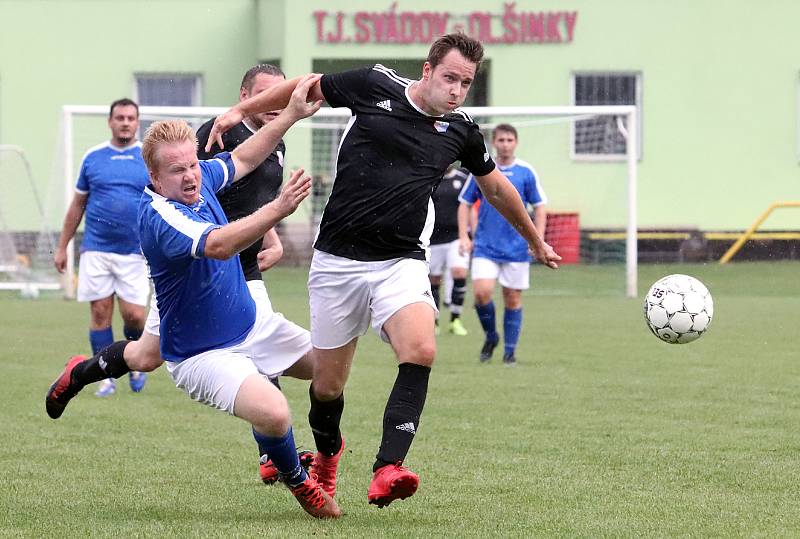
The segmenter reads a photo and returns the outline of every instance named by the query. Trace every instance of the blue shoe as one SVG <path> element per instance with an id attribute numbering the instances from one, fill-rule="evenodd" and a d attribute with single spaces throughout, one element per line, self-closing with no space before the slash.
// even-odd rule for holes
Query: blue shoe
<path id="1" fill-rule="evenodd" d="M 108 397 L 114 395 L 116 391 L 116 382 L 112 379 L 104 379 L 100 384 L 99 388 L 94 395 L 98 397 Z"/>
<path id="2" fill-rule="evenodd" d="M 131 371 L 129 374 L 129 381 L 130 387 L 133 392 L 141 392 L 145 385 L 147 378 L 147 374 L 143 372 Z"/>

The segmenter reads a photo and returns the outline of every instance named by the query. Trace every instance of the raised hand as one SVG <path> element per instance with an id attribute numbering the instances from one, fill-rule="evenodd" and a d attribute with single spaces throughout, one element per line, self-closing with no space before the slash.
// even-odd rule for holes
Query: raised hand
<path id="1" fill-rule="evenodd" d="M 286 217 L 295 211 L 299 205 L 311 193 L 311 178 L 304 174 L 304 169 L 301 168 L 292 172 L 290 177 L 275 200 L 271 203 L 282 217 Z"/>
<path id="2" fill-rule="evenodd" d="M 311 116 L 318 111 L 322 104 L 322 101 L 308 102 L 308 95 L 311 89 L 320 79 L 322 75 L 316 74 L 309 74 L 302 78 L 298 83 L 290 98 L 289 103 L 283 113 L 290 114 L 297 120 Z"/>
<path id="3" fill-rule="evenodd" d="M 209 134 L 208 140 L 204 150 L 209 153 L 215 141 L 220 149 L 224 149 L 224 144 L 222 139 L 222 135 L 243 120 L 243 115 L 235 106 L 216 118 Z"/>

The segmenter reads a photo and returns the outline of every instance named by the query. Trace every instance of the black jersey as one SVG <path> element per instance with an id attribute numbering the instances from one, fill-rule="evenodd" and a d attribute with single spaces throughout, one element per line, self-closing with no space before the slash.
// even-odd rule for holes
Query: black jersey
<path id="1" fill-rule="evenodd" d="M 267 203 L 276 198 L 283 180 L 283 167 L 285 146 L 282 140 L 270 155 L 250 173 L 240 179 L 218 195 L 219 202 L 229 221 L 234 221 L 251 214 Z M 262 240 L 260 239 L 239 253 L 240 259 L 246 280 L 261 280 L 262 276 L 258 268 L 257 256 L 262 246 Z M 224 151 L 231 151 L 255 133 L 242 122 L 223 134 Z M 216 142 L 208 153 L 204 150 L 214 119 L 210 119 L 197 130 L 198 146 L 198 159 L 209 159 L 221 151 Z"/>
<path id="2" fill-rule="evenodd" d="M 349 107 L 353 114 L 340 143 L 335 179 L 330 196 L 323 213 L 315 248 L 339 256 L 362 261 L 384 260 L 403 257 L 425 260 L 425 249 L 433 228 L 432 193 L 448 167 L 457 160 L 477 177 L 488 174 L 495 168 L 478 127 L 467 114 L 460 110 L 441 116 L 428 115 L 411 102 L 407 90 L 414 81 L 400 77 L 392 70 L 379 65 L 323 76 L 320 83 L 325 100 L 333 107 Z"/>
<path id="3" fill-rule="evenodd" d="M 458 168 L 453 168 L 450 172 L 446 173 L 433 194 L 432 198 L 435 210 L 435 222 L 433 232 L 430 240 L 430 244 L 439 244 L 448 243 L 458 239 L 458 221 L 457 214 L 460 203 L 459 195 L 468 177 L 468 172 Z"/>

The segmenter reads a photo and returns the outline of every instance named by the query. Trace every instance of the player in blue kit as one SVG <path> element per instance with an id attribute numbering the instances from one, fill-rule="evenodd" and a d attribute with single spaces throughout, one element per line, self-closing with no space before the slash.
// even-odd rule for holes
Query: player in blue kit
<path id="1" fill-rule="evenodd" d="M 472 261 L 471 274 L 475 299 L 475 307 L 486 337 L 479 356 L 481 362 L 489 361 L 500 338 L 496 330 L 495 308 L 492 297 L 496 279 L 501 283 L 505 310 L 503 322 L 504 350 L 503 361 L 506 366 L 516 365 L 515 352 L 521 330 L 522 314 L 521 291 L 529 288 L 530 270 L 530 257 L 528 243 L 502 216 L 490 203 L 481 202 L 478 212 L 478 224 L 472 241 L 467 234 L 470 206 L 484 198 L 474 177 L 470 177 L 460 194 L 459 223 L 459 234 L 462 251 L 466 253 L 472 250 Z M 538 230 L 544 231 L 546 224 L 545 206 L 547 199 L 534 169 L 527 163 L 515 157 L 515 151 L 518 141 L 517 130 L 509 124 L 499 124 L 494 129 L 492 143 L 496 153 L 495 160 L 498 168 L 517 190 L 523 202 L 534 207 L 534 221 Z"/>
<path id="2" fill-rule="evenodd" d="M 286 149 L 282 140 L 259 166 L 217 196 L 228 220 L 233 221 L 249 215 L 276 197 L 283 180 L 283 160 Z M 282 255 L 282 245 L 275 229 L 270 229 L 264 237 L 239 253 L 239 257 L 248 287 L 255 301 L 263 302 L 267 309 L 272 308 L 261 273 L 277 262 Z M 152 297 L 142 338 L 125 343 L 123 354 L 126 364 L 132 369 L 149 373 L 164 364 L 160 354 L 159 327 L 160 321 L 156 296 Z M 261 92 L 286 79 L 283 72 L 273 64 L 259 64 L 249 69 L 243 76 L 240 87 L 240 101 Z M 292 369 L 291 376 L 310 380 L 313 369 L 313 362 L 310 353 L 311 346 L 309 332 L 287 320 L 283 320 L 284 334 L 296 344 L 295 356 L 299 358 Z M 225 134 L 224 140 L 227 148 L 231 151 L 278 115 L 279 111 L 259 114 L 244 119 L 242 123 Z M 264 447 L 259 447 L 259 474 L 264 484 L 272 484 L 281 478 Z M 204 150 L 213 119 L 198 128 L 197 134 L 200 145 L 198 159 L 209 159 L 222 150 L 213 146 L 210 153 Z M 301 451 L 301 460 L 307 468 L 313 455 L 310 451 Z M 55 410 L 58 416 L 64 409 L 50 402 L 48 413 Z M 279 387 L 278 379 L 273 377 L 272 382 Z M 103 354 L 105 348 L 94 355 Z"/>
<path id="3" fill-rule="evenodd" d="M 138 231 L 159 301 L 161 354 L 176 385 L 197 401 L 225 411 L 250 423 L 260 446 L 266 447 L 284 482 L 309 514 L 319 518 L 335 518 L 341 515 L 337 505 L 300 464 L 294 443 L 288 406 L 282 393 L 265 379 L 291 370 L 297 361 L 297 332 L 287 330 L 283 317 L 273 315 L 263 302 L 255 302 L 247 285 L 237 253 L 259 239 L 281 219 L 293 212 L 310 191 L 310 179 L 295 171 L 277 199 L 238 221 L 229 223 L 215 194 L 256 169 L 294 122 L 317 111 L 321 102 L 307 103 L 308 90 L 319 78 L 308 76 L 297 85 L 287 109 L 230 153 L 225 152 L 208 161 L 198 161 L 196 153 L 197 141 L 190 127 L 183 121 L 155 122 L 149 129 L 143 145 L 143 155 L 152 179 L 139 204 Z M 94 360 L 73 359 L 48 392 L 46 402 L 50 416 L 56 418 L 85 381 L 101 371 L 117 376 L 128 368 L 124 356 L 125 343 L 116 343 Z"/>
<path id="4" fill-rule="evenodd" d="M 318 450 L 311 468 L 329 494 L 335 491 L 337 469 L 345 444 L 339 428 L 344 406 L 343 390 L 350 372 L 358 340 L 371 326 L 392 348 L 398 362 L 397 375 L 384 412 L 382 436 L 367 494 L 369 503 L 382 507 L 416 493 L 420 478 L 403 464 L 418 429 L 436 349 L 434 322 L 436 311 L 428 278 L 427 249 L 434 222 L 432 194 L 448 167 L 456 160 L 473 173 L 487 197 L 522 234 L 545 265 L 555 268 L 560 257 L 542 240 L 513 187 L 495 167 L 476 124 L 458 107 L 463 103 L 484 55 L 480 43 L 459 32 L 438 38 L 430 50 L 419 80 L 406 79 L 382 64 L 324 76 L 310 89 L 309 100 L 326 100 L 332 107 L 350 107 L 352 115 L 339 146 L 334 183 L 320 222 L 309 275 L 312 345 L 316 359 L 311 387 L 309 420 Z M 238 104 L 217 119 L 208 142 L 221 142 L 221 134 L 239 123 L 243 117 L 285 106 L 299 79 L 293 79 Z"/>
<path id="5" fill-rule="evenodd" d="M 141 252 L 135 225 L 137 211 L 143 188 L 149 181 L 146 167 L 141 154 L 141 143 L 135 139 L 139 123 L 137 103 L 123 97 L 110 105 L 108 124 L 112 134 L 111 140 L 91 148 L 83 158 L 74 196 L 65 216 L 59 242 L 54 257 L 55 268 L 62 274 L 66 268 L 68 243 L 72 240 L 85 212 L 86 218 L 79 265 L 77 300 L 90 302 L 91 317 L 89 337 L 93 355 L 114 342 L 112 323 L 115 295 L 123 322 L 123 332 L 126 339 L 134 341 L 142 335 L 145 319 L 145 308 L 150 291 L 146 264 Z M 147 374 L 133 371 L 129 373 L 130 388 L 136 392 L 142 391 Z M 114 394 L 116 386 L 113 379 L 106 379 L 95 395 L 108 396 Z"/>

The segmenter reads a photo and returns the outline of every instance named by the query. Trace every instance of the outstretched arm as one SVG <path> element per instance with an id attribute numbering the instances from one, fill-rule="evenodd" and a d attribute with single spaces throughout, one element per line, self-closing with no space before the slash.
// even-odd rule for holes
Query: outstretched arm
<path id="1" fill-rule="evenodd" d="M 319 82 L 321 75 L 310 74 L 302 77 L 298 77 L 282 82 L 235 105 L 225 113 L 217 117 L 211 129 L 205 149 L 206 153 L 210 150 L 215 141 L 220 148 L 224 149 L 222 135 L 234 126 L 238 124 L 246 117 L 262 112 L 267 112 L 282 109 L 287 106 L 293 93 L 301 82 L 312 76 L 313 82 L 309 88 L 306 101 L 315 102 L 324 100 Z"/>
<path id="2" fill-rule="evenodd" d="M 476 176 L 475 178 L 487 202 L 491 204 L 525 239 L 534 255 L 543 264 L 554 269 L 558 268 L 557 262 L 562 259 L 544 240 L 529 216 L 517 191 L 507 178 L 496 168 L 486 176 Z"/>
<path id="3" fill-rule="evenodd" d="M 231 154 L 235 169 L 234 182 L 248 174 L 264 161 L 264 156 L 271 153 L 289 128 L 296 122 L 315 113 L 321 107 L 321 101 L 309 102 L 308 97 L 311 87 L 318 83 L 320 75 L 309 75 L 302 78 L 293 91 L 288 103 L 279 116 L 264 126 L 256 133 L 236 148 Z"/>
<path id="4" fill-rule="evenodd" d="M 215 259 L 224 260 L 232 257 L 262 237 L 283 218 L 294 212 L 302 201 L 309 195 L 311 186 L 311 178 L 305 175 L 303 168 L 293 172 L 277 198 L 271 202 L 263 206 L 254 213 L 209 232 L 204 250 L 204 256 Z"/>

